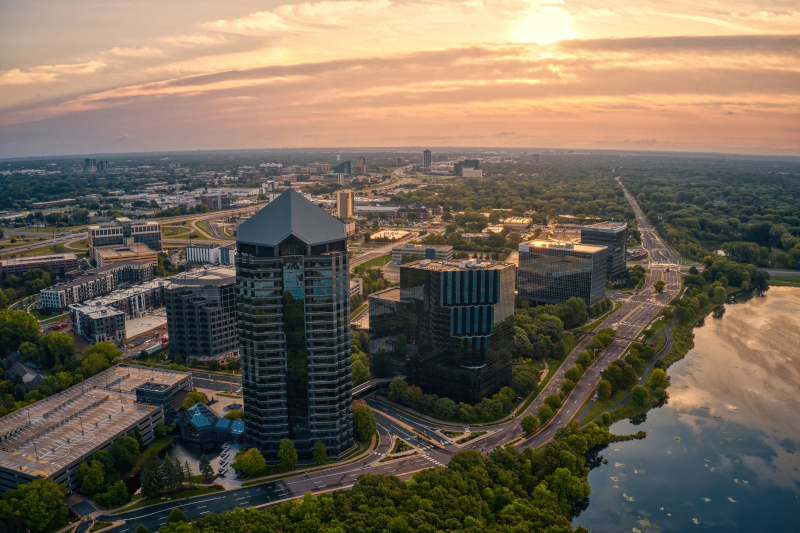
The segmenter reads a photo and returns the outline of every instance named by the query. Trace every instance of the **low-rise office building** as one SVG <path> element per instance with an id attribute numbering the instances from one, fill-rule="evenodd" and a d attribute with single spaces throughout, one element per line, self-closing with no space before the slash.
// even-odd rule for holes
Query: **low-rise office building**
<path id="1" fill-rule="evenodd" d="M 518 296 L 537 304 L 562 304 L 572 297 L 581 297 L 588 308 L 605 298 L 607 250 L 606 246 L 601 246 L 540 240 L 519 245 L 519 268 L 517 278 Z"/>
<path id="2" fill-rule="evenodd" d="M 426 259 L 449 260 L 453 259 L 453 246 L 445 245 L 406 244 L 402 246 L 396 246 L 392 248 L 392 262 L 397 263 L 402 262 L 404 256 L 408 257 L 410 256 L 416 259 Z"/>
<path id="3" fill-rule="evenodd" d="M 77 476 L 78 466 L 98 450 L 107 449 L 118 437 L 126 435 L 138 426 L 146 445 L 155 439 L 155 427 L 164 421 L 164 406 L 138 404 L 135 389 L 147 383 L 162 384 L 174 389 L 177 383 L 184 390 L 191 390 L 191 374 L 123 365 L 117 365 L 66 390 L 18 410 L 0 419 L 0 493 L 39 479 L 50 479 L 66 488 L 69 493 L 76 491 L 81 484 Z"/>
<path id="4" fill-rule="evenodd" d="M 363 278 L 351 278 L 349 285 L 349 291 L 351 300 L 354 296 L 363 294 Z"/>
<path id="5" fill-rule="evenodd" d="M 532 219 L 527 217 L 507 217 L 503 222 L 503 226 L 511 229 L 517 231 L 525 231 L 530 227 L 532 223 Z"/>
<path id="6" fill-rule="evenodd" d="M 150 220 L 132 220 L 123 216 L 112 221 L 90 226 L 87 230 L 90 251 L 90 255 L 96 260 L 96 248 L 113 246 L 142 244 L 152 251 L 160 251 L 162 247 L 162 239 L 161 226 L 159 222 Z"/>
<path id="7" fill-rule="evenodd" d="M 212 244 L 196 244 L 185 247 L 185 260 L 194 264 L 201 264 L 216 263 L 226 265 L 233 265 L 235 262 L 235 255 L 236 253 L 235 244 L 227 245 L 222 245 L 216 243 Z"/>
<path id="8" fill-rule="evenodd" d="M 25 272 L 42 267 L 43 265 L 48 264 L 53 268 L 53 272 L 57 275 L 61 275 L 67 271 L 78 267 L 80 262 L 76 254 L 70 252 L 63 253 L 14 258 L 0 260 L 0 276 L 4 278 L 15 276 L 22 276 Z"/>
<path id="9" fill-rule="evenodd" d="M 147 261 L 157 267 L 158 261 L 157 252 L 151 249 L 145 243 L 135 243 L 128 245 L 119 245 L 99 247 L 92 250 L 92 258 L 94 263 L 98 266 L 104 266 L 110 264 L 121 262 L 136 261 Z"/>

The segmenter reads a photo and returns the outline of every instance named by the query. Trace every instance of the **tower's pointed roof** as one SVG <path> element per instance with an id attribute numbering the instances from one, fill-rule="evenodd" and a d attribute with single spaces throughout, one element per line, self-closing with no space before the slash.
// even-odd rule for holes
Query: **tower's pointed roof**
<path id="1" fill-rule="evenodd" d="M 238 227 L 237 241 L 250 244 L 277 246 L 292 234 L 310 245 L 322 244 L 347 239 L 346 229 L 344 224 L 291 188 L 279 196 L 244 222 Z"/>

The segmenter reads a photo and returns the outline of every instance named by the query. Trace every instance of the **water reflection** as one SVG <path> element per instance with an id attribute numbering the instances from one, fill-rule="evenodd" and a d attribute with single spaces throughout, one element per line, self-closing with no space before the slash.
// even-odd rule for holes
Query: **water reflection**
<path id="1" fill-rule="evenodd" d="M 682 531 L 695 528 L 707 531 L 794 531 L 800 528 L 800 414 L 797 409 L 797 392 L 800 388 L 800 289 L 772 288 L 767 294 L 733 301 L 695 332 L 695 346 L 685 358 L 668 369 L 672 379 L 669 403 L 649 412 L 645 420 L 621 421 L 610 428 L 618 435 L 646 431 L 646 440 L 615 443 L 600 452 L 599 465 L 590 473 L 591 503 L 573 522 L 594 531 Z"/>

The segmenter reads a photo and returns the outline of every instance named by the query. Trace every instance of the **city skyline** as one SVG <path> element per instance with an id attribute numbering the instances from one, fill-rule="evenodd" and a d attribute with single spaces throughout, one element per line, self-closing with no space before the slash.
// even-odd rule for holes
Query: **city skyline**
<path id="1" fill-rule="evenodd" d="M 447 146 L 546 147 L 573 149 L 627 149 L 796 155 L 800 153 L 796 128 L 798 113 L 797 25 L 800 14 L 775 1 L 726 1 L 709 7 L 691 3 L 613 2 L 599 6 L 587 1 L 515 1 L 420 4 L 382 0 L 333 2 L 239 2 L 232 4 L 115 4 L 99 5 L 78 0 L 67 7 L 33 1 L 2 11 L 0 45 L 6 52 L 0 62 L 0 157 L 137 151 L 328 146 Z"/>

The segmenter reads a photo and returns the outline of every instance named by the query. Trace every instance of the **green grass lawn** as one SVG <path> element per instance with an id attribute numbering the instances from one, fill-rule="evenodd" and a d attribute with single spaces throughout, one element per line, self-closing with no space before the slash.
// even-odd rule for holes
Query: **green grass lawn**
<path id="1" fill-rule="evenodd" d="M 63 243 L 48 245 L 14 253 L 13 250 L 4 250 L 3 253 L 12 252 L 6 257 L 28 257 L 38 255 L 43 255 L 68 252 L 72 251 L 65 247 Z M 73 251 L 78 253 L 80 258 L 81 251 Z M 33 241 L 26 244 L 35 244 Z"/>
<path id="2" fill-rule="evenodd" d="M 647 343 L 651 342 L 653 338 L 669 324 L 669 322 L 663 318 L 656 321 L 649 326 L 645 331 L 647 332 L 643 338 L 643 342 Z M 652 330 L 652 334 L 649 332 Z"/>
<path id="3" fill-rule="evenodd" d="M 619 404 L 624 399 L 628 392 L 628 389 L 619 390 L 607 400 L 597 400 L 592 406 L 586 414 L 580 421 L 582 425 L 589 422 L 607 410 Z M 582 406 L 578 413 L 582 412 L 585 406 Z"/>
<path id="4" fill-rule="evenodd" d="M 54 322 L 64 320 L 70 317 L 70 313 L 65 313 L 56 315 L 52 314 L 42 314 L 39 310 L 35 309 L 31 309 L 30 313 L 38 320 L 46 322 Z"/>
<path id="5" fill-rule="evenodd" d="M 142 501 L 115 511 L 110 514 L 118 514 L 149 506 L 172 501 L 223 491 L 225 489 L 221 489 L 214 487 L 202 487 L 195 489 L 188 489 L 176 494 L 168 495 L 155 498 L 156 499 Z"/>
<path id="6" fill-rule="evenodd" d="M 800 286 L 800 276 L 771 276 L 769 282 L 770 285 L 779 286 Z"/>
<path id="7" fill-rule="evenodd" d="M 196 222 L 196 226 L 206 233 L 210 236 L 213 236 L 212 232 L 209 229 L 205 220 L 201 220 Z"/>
<path id="8" fill-rule="evenodd" d="M 368 306 L 368 303 L 363 303 L 359 308 L 352 312 L 351 313 L 350 318 L 351 320 L 356 316 Z"/>
<path id="9" fill-rule="evenodd" d="M 369 269 L 374 267 L 378 267 L 383 266 L 391 262 L 391 254 L 388 255 L 376 257 L 357 266 L 363 266 Z"/>
<path id="10" fill-rule="evenodd" d="M 162 236 L 165 238 L 176 238 L 182 236 L 187 236 L 191 233 L 191 229 L 186 227 L 167 226 L 162 228 Z"/>

